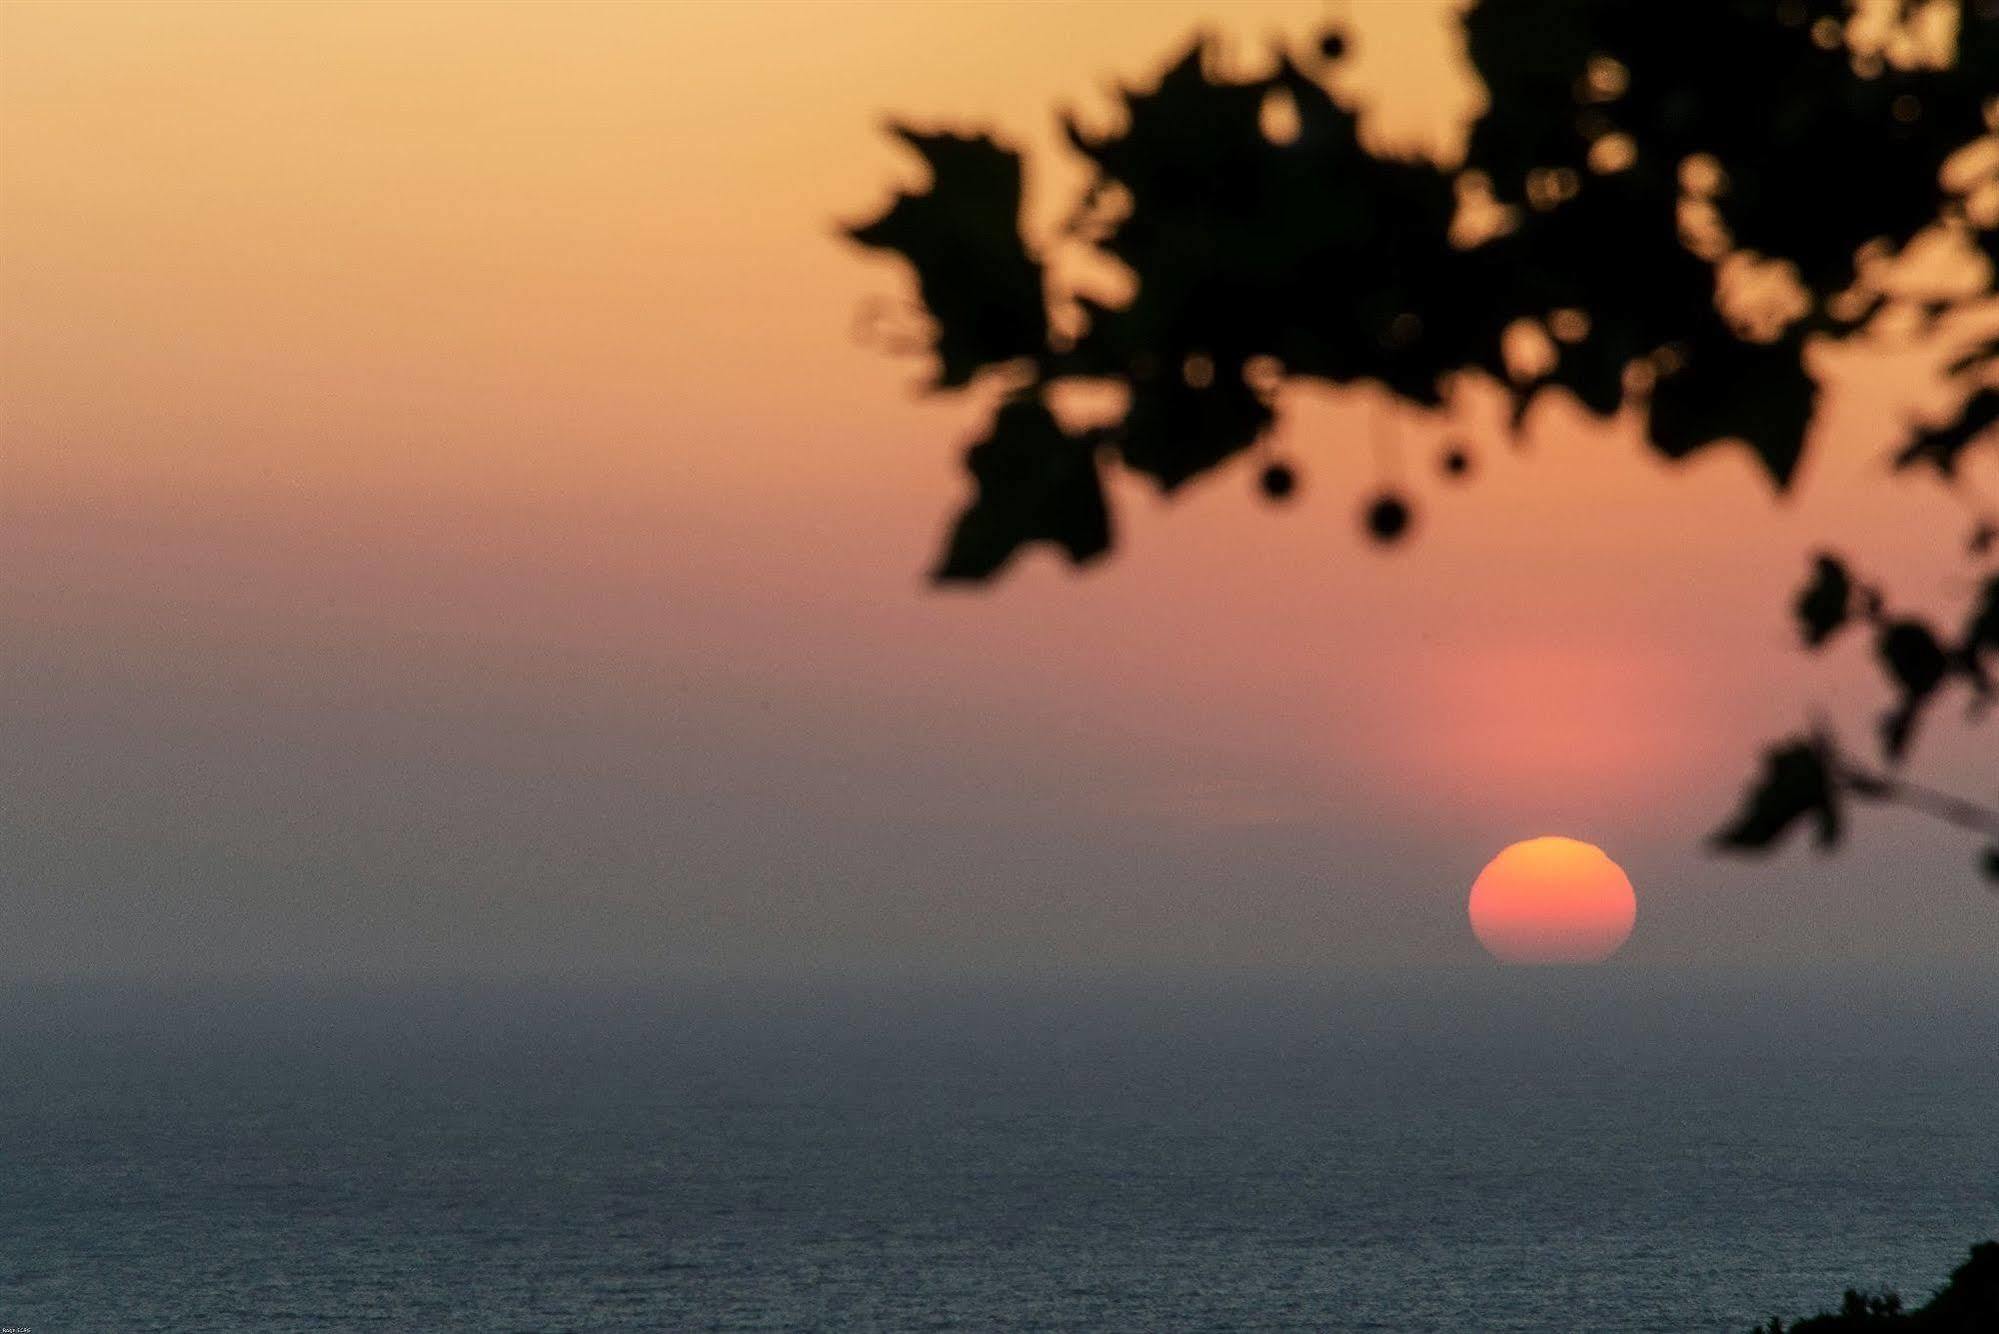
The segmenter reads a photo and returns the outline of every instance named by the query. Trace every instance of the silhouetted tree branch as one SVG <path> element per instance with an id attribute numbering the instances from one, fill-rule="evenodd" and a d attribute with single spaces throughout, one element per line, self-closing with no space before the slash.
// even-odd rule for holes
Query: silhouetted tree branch
<path id="1" fill-rule="evenodd" d="M 1868 800 L 1896 803 L 1958 827 L 1999 841 L 1999 809 L 1900 778 L 1854 768 L 1840 770 L 1840 782 L 1858 797 Z"/>
<path id="2" fill-rule="evenodd" d="M 1421 410 L 1444 408 L 1454 379 L 1471 375 L 1504 387 L 1517 424 L 1543 394 L 1565 393 L 1594 414 L 1635 413 L 1653 449 L 1671 460 L 1729 442 L 1749 447 L 1777 489 L 1788 487 L 1809 444 L 1820 393 L 1806 350 L 1903 320 L 1940 339 L 1989 298 L 1999 240 L 1999 0 L 1906 0 L 1863 19 L 1840 0 L 1722 0 L 1696 7 L 1609 0 L 1482 0 L 1463 16 L 1467 51 L 1490 96 L 1459 168 L 1376 156 L 1360 143 L 1355 115 L 1329 93 L 1325 76 L 1346 56 L 1347 34 L 1330 30 L 1308 50 L 1277 49 L 1266 75 L 1224 76 L 1206 40 L 1195 40 L 1148 88 L 1124 91 L 1122 125 L 1101 135 L 1063 123 L 1092 177 L 1060 234 L 1037 246 L 1022 232 L 1022 160 L 988 135 L 895 130 L 928 164 L 931 179 L 850 234 L 908 260 L 929 315 L 938 389 L 1000 384 L 994 420 L 967 455 L 975 489 L 934 571 L 940 581 L 990 580 L 1027 544 L 1051 544 L 1077 565 L 1099 559 L 1114 542 L 1103 474 L 1122 467 L 1171 492 L 1264 442 L 1277 424 L 1285 382 L 1374 383 Z M 1958 686 L 1989 698 L 1988 654 L 1999 649 L 1999 577 L 1987 583 L 1957 632 L 1884 611 L 1888 598 L 1824 556 L 1797 608 L 1811 648 L 1864 620 L 1897 701 L 1878 727 L 1885 764 L 1899 766 L 1934 701 Z M 1840 793 L 1943 810 L 1900 779 L 1878 775 L 1865 793 L 1816 736 L 1780 746 L 1719 846 L 1767 850 L 1800 818 L 1814 818 L 1823 846 L 1841 839 Z M 1969 459 L 1999 444 L 1999 338 L 1973 334 L 1944 369 L 1960 398 L 1950 419 L 1913 428 L 1892 461 L 1959 487 Z M 1987 268 L 1979 290 L 1910 295 L 1884 274 L 1919 236 L 1948 243 Z M 1051 287 L 1050 247 L 1085 248 L 1129 275 L 1128 299 Z M 1116 389 L 1123 407 L 1110 425 L 1072 431 L 1050 406 L 1053 389 L 1082 381 Z M 1386 546 L 1409 538 L 1416 497 L 1387 484 L 1362 507 L 1369 536 Z M 1295 494 L 1299 463 L 1266 458 L 1258 484 L 1274 504 Z M 1986 516 L 1969 542 L 1974 558 L 1990 554 L 1996 526 Z M 1470 455 L 1453 448 L 1442 466 L 1454 481 L 1470 475 Z"/>

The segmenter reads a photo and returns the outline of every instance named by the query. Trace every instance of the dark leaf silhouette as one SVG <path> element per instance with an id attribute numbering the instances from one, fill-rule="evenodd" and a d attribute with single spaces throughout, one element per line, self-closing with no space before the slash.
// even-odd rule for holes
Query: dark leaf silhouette
<path id="1" fill-rule="evenodd" d="M 935 574 L 942 580 L 980 580 L 997 571 L 1025 543 L 1044 541 L 1060 547 L 1072 562 L 1082 563 L 1102 555 L 1110 545 L 1109 523 L 1091 437 L 1066 434 L 1043 403 L 1033 398 L 1016 397 L 1001 405 L 990 435 L 969 449 L 968 465 L 977 485 L 976 497 L 957 522 Z"/>
<path id="2" fill-rule="evenodd" d="M 1240 367 L 1214 371 L 1196 356 L 1190 359 L 1197 371 L 1151 377 L 1133 385 L 1131 406 L 1122 427 L 1122 459 L 1129 467 L 1152 478 L 1162 489 L 1170 491 L 1253 443 L 1272 421 L 1271 411 L 1256 393 L 1242 382 Z"/>
<path id="3" fill-rule="evenodd" d="M 1899 760 L 1905 752 L 1916 722 L 1933 693 L 1943 683 L 1950 666 L 1950 658 L 1929 627 L 1918 621 L 1902 620 L 1883 626 L 1877 641 L 1877 653 L 1884 666 L 1901 691 L 1902 699 L 1882 720 L 1884 748 L 1891 759 Z"/>
<path id="4" fill-rule="evenodd" d="M 1018 155 L 982 135 L 929 134 L 898 125 L 893 130 L 921 154 L 934 176 L 926 192 L 901 194 L 881 217 L 848 230 L 863 245 L 897 251 L 914 267 L 920 295 L 935 321 L 934 344 L 939 361 L 938 384 L 944 387 L 964 386 L 984 366 L 1043 353 L 1048 335 L 1040 265 L 1029 255 L 1019 230 L 1023 175 Z"/>
<path id="5" fill-rule="evenodd" d="M 1844 566 L 1836 557 L 1821 553 L 1815 560 L 1813 577 L 1799 596 L 1795 608 L 1805 642 L 1810 647 L 1819 647 L 1847 621 L 1853 599 L 1853 584 Z"/>
<path id="6" fill-rule="evenodd" d="M 1955 664 L 1975 692 L 1980 706 L 1991 697 L 1995 684 L 1985 661 L 1987 653 L 1999 653 L 1999 574 L 1987 580 L 1967 620 L 1962 639 L 1956 651 Z"/>
<path id="7" fill-rule="evenodd" d="M 1793 338 L 1768 346 L 1744 344 L 1719 332 L 1689 350 L 1684 366 L 1661 379 L 1651 398 L 1650 425 L 1654 445 L 1666 456 L 1678 459 L 1707 444 L 1732 439 L 1748 444 L 1778 487 L 1788 487 L 1800 459 L 1817 396 L 1817 385 L 1801 364 L 1801 343 Z"/>
<path id="8" fill-rule="evenodd" d="M 1999 390 L 1984 388 L 1972 395 L 1957 418 L 1943 426 L 1916 431 L 1909 445 L 1897 456 L 1897 465 L 1904 467 L 1920 464 L 1928 464 L 1947 477 L 1955 475 L 1961 456 L 1999 422 Z"/>
<path id="9" fill-rule="evenodd" d="M 1824 849 L 1837 845 L 1842 827 L 1832 759 L 1827 746 L 1817 737 L 1787 742 L 1766 752 L 1762 771 L 1747 795 L 1739 814 L 1713 836 L 1714 845 L 1729 850 L 1762 850 L 1770 847 L 1797 823 L 1808 819 L 1815 822 L 1817 844 Z"/>
<path id="10" fill-rule="evenodd" d="M 1978 654 L 1989 651 L 1999 653 L 1999 575 L 1995 575 L 1984 582 L 1978 601 L 1974 605 L 1964 632 L 1964 643 L 1967 653 Z"/>

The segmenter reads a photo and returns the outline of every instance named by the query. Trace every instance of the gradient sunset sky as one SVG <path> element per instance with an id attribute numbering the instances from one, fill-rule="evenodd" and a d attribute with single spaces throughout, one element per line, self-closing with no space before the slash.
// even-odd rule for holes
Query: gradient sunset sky
<path id="1" fill-rule="evenodd" d="M 1897 813 L 1868 812 L 1842 856 L 1720 861 L 1701 850 L 1768 742 L 1802 728 L 1812 707 L 1863 726 L 1884 700 L 1859 643 L 1822 661 L 1797 652 L 1786 608 L 1814 549 L 1832 543 L 1918 601 L 1962 591 L 1961 505 L 1922 478 L 1884 482 L 1884 458 L 1930 388 L 1901 358 L 1862 348 L 1824 359 L 1831 389 L 1797 493 L 1779 503 L 1741 450 L 1662 466 L 1626 421 L 1601 426 L 1563 403 L 1537 409 L 1520 450 L 1477 403 L 1454 423 L 1395 415 L 1398 475 L 1420 504 L 1418 539 L 1388 555 L 1363 543 L 1356 510 L 1379 480 L 1380 401 L 1361 393 L 1297 392 L 1279 443 L 1304 466 L 1300 502 L 1272 511 L 1239 465 L 1170 502 L 1128 488 L 1116 558 L 1080 576 L 1037 553 L 990 591 L 937 593 L 921 580 L 965 484 L 958 457 L 987 400 L 919 394 L 927 368 L 856 338 L 863 305 L 910 295 L 904 270 L 837 237 L 918 173 L 882 120 L 992 127 L 1030 152 L 1030 216 L 1045 229 L 1081 178 L 1056 145 L 1055 110 L 1108 115 L 1111 81 L 1144 79 L 1205 20 L 1244 62 L 1344 11 L 1359 35 L 1343 84 L 1384 149 L 1445 154 L 1477 100 L 1444 5 L 210 5 L 10 4 L 0 9 L 0 940 L 23 975 L 323 974 L 1451 966 L 1484 961 L 1464 917 L 1470 880 L 1509 841 L 1557 833 L 1601 844 L 1637 886 L 1638 928 L 1613 967 L 1990 960 L 1999 941 L 1999 903 L 1977 883 L 1969 841 Z M 1914 772 L 1975 792 L 1984 742 L 1941 708 Z M 1446 438 L 1472 442 L 1477 483 L 1447 488 L 1432 463 Z"/>

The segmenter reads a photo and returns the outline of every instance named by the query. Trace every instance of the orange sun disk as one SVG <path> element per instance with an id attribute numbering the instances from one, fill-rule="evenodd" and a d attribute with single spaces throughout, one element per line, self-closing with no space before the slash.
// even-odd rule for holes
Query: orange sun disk
<path id="1" fill-rule="evenodd" d="M 1608 959 L 1629 937 L 1636 919 L 1636 896 L 1626 874 L 1596 846 L 1577 840 L 1550 836 L 1513 843 L 1491 860 L 1475 880 L 1469 898 L 1469 921 L 1480 943 L 1501 962 L 1522 964 L 1593 963 Z"/>

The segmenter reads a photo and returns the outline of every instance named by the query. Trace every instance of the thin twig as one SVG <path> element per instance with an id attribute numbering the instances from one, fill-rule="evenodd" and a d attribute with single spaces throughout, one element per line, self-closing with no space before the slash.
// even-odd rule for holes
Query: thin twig
<path id="1" fill-rule="evenodd" d="M 1836 772 L 1841 785 L 1861 799 L 1897 803 L 1963 829 L 1999 840 L 1999 809 L 1950 793 L 1879 773 L 1860 769 L 1841 761 Z"/>

